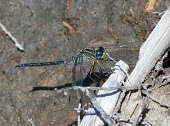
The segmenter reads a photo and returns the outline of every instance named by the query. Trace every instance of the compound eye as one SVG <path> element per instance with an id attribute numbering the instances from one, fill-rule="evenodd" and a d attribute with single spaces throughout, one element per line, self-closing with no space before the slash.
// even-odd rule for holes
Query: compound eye
<path id="1" fill-rule="evenodd" d="M 99 47 L 99 50 L 104 51 L 104 48 L 103 47 Z"/>
<path id="2" fill-rule="evenodd" d="M 97 51 L 96 54 L 96 58 L 101 58 L 103 54 L 103 52 L 99 51 Z"/>

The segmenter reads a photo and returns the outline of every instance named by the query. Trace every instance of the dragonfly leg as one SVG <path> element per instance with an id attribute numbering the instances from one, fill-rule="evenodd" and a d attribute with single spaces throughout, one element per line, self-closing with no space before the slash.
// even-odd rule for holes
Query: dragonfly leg
<path id="1" fill-rule="evenodd" d="M 89 74 L 90 75 L 94 72 L 95 66 L 95 61 L 93 61 L 90 69 Z"/>

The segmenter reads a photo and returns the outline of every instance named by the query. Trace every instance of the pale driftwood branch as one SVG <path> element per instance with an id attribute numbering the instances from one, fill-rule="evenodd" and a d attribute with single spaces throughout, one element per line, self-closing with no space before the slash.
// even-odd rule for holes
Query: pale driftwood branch
<path id="1" fill-rule="evenodd" d="M 0 22 L 0 26 L 1 28 L 5 33 L 6 34 L 10 37 L 10 38 L 15 44 L 15 45 L 19 50 L 24 51 L 24 49 L 22 45 L 20 44 L 19 43 L 15 37 L 13 37 L 13 35 L 6 29 L 4 25 Z"/>
<path id="2" fill-rule="evenodd" d="M 109 91 L 105 90 L 100 90 L 97 95 L 97 101 L 102 108 L 103 108 L 107 115 L 111 115 L 114 108 L 120 95 L 120 93 L 121 91 L 116 89 L 116 90 Z M 127 64 L 126 64 L 122 61 L 118 61 L 120 62 L 117 62 L 114 68 L 115 68 L 115 71 L 103 85 L 102 87 L 105 88 L 114 87 L 121 87 L 119 86 L 123 83 L 122 82 L 126 76 L 125 72 L 126 73 L 128 69 L 129 68 Z M 81 122 L 80 126 L 89 126 L 104 125 L 103 121 L 98 117 L 100 116 L 94 115 L 85 115 L 83 118 L 82 122 Z M 89 110 L 93 109 L 94 108 L 89 108 Z"/>
<path id="3" fill-rule="evenodd" d="M 126 82 L 126 85 L 135 85 L 144 81 L 146 76 L 154 67 L 156 63 L 161 57 L 170 45 L 170 6 L 168 9 L 162 17 L 158 24 L 157 25 L 148 38 L 142 46 L 140 50 L 139 60 L 138 61 L 134 69 L 128 79 L 129 81 Z"/>

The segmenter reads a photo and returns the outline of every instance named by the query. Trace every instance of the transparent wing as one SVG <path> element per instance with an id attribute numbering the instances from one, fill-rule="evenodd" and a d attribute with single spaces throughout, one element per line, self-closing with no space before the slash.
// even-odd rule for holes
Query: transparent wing
<path id="1" fill-rule="evenodd" d="M 83 78 L 81 70 L 83 70 L 81 68 L 83 61 L 82 55 L 78 55 L 76 58 L 75 63 L 73 67 L 72 73 L 73 71 L 73 76 L 72 80 L 73 82 L 72 86 L 82 86 L 83 84 Z"/>
<path id="2" fill-rule="evenodd" d="M 96 85 L 94 86 L 99 86 L 102 79 L 102 83 L 106 76 L 104 78 L 99 75 L 104 72 L 105 72 L 105 68 L 107 67 L 107 62 L 106 60 L 98 59 L 92 54 L 90 53 L 83 53 L 85 54 L 81 54 L 76 57 L 75 64 L 73 68 L 73 82 L 72 86 L 90 86 L 92 84 Z M 70 107 L 71 109 L 75 108 L 78 103 L 79 102 L 83 103 L 84 99 L 83 94 L 79 91 L 72 91 L 70 97 Z M 110 67 L 109 64 L 108 67 Z M 95 74 L 93 73 L 96 72 Z"/>
<path id="3" fill-rule="evenodd" d="M 75 59 L 75 63 L 73 67 L 73 86 L 83 86 L 83 79 L 85 79 L 89 70 L 89 67 L 91 67 L 91 63 L 94 59 L 94 57 L 93 53 L 88 50 L 85 51 L 85 52 L 78 54 L 76 58 Z M 85 65 L 86 63 L 86 67 Z"/>
<path id="4" fill-rule="evenodd" d="M 78 55 L 75 60 L 75 63 L 72 70 L 72 86 L 82 86 L 83 84 L 83 76 L 81 74 L 81 66 L 83 62 L 82 60 L 83 60 L 81 55 Z M 81 102 L 82 94 L 80 91 L 76 90 L 71 90 L 70 93 L 69 104 L 70 102 L 69 106 L 72 111 L 75 107 L 77 107 L 78 103 Z"/>
<path id="5" fill-rule="evenodd" d="M 110 72 L 110 68 L 113 67 L 109 64 L 112 64 L 113 66 L 113 62 L 108 61 L 104 58 L 105 59 L 99 59 L 95 58 L 95 56 L 94 55 L 89 53 L 84 53 L 86 54 L 81 54 L 76 57 L 75 64 L 73 68 L 73 86 L 87 86 L 85 85 L 84 84 L 86 80 L 84 79 L 89 78 L 92 80 L 90 81 L 94 81 L 93 77 L 91 77 L 91 74 L 95 73 L 93 72 L 101 73 L 105 73 Z M 95 76 L 94 78 L 96 78 Z"/>

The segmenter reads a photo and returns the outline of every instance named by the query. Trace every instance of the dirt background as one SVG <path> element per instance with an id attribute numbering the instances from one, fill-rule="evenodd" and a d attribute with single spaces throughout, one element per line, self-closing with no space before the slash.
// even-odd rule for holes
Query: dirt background
<path id="1" fill-rule="evenodd" d="M 141 45 L 147 38 L 162 16 L 155 14 L 143 14 L 143 11 L 148 0 L 95 0 L 71 0 L 70 9 L 68 8 L 66 0 L 0 0 L 0 21 L 12 34 L 19 42 L 23 44 L 25 49 L 24 52 L 17 50 L 13 43 L 5 34 L 1 29 L 0 32 L 0 114 L 0 126 L 59 126 L 76 125 L 77 113 L 69 109 L 69 97 L 63 93 L 58 93 L 54 91 L 38 91 L 30 92 L 33 87 L 40 86 L 55 87 L 71 82 L 71 67 L 58 66 L 19 69 L 13 68 L 17 65 L 22 63 L 52 61 L 62 60 L 76 54 L 81 48 L 94 46 L 95 47 L 103 46 L 110 55 L 116 60 L 124 60 L 133 69 L 138 59 L 138 51 Z M 161 107 L 155 103 L 152 103 L 146 120 L 156 126 L 168 126 L 170 118 L 170 110 Z M 159 0 L 156 5 L 155 10 L 157 12 L 165 11 L 170 5 L 170 0 Z M 155 92 L 161 92 L 162 94 L 157 97 L 165 96 L 165 98 L 170 97 L 169 86 Z M 69 24 L 77 31 L 75 33 L 69 30 L 63 25 L 63 21 Z M 109 26 L 119 38 L 118 40 L 112 37 L 108 30 Z M 166 99 L 167 103 L 170 99 Z M 49 79 L 43 79 L 47 77 Z"/>

